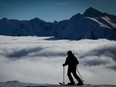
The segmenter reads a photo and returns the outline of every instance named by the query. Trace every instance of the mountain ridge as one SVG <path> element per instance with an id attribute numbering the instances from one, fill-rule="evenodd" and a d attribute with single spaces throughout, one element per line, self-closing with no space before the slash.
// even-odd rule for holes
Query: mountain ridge
<path id="1" fill-rule="evenodd" d="M 94 8 L 91 7 L 87 9 L 86 10 L 83 14 L 78 13 L 70 18 L 71 19 L 63 20 L 58 22 L 58 21 L 51 22 L 47 22 L 36 17 L 34 19 L 28 20 L 22 20 L 12 19 L 2 18 L 0 21 L 0 35 L 17 36 L 53 36 L 57 39 L 69 39 L 73 40 L 88 39 L 95 39 L 104 38 L 112 40 L 116 40 L 116 16 L 107 13 L 103 13 L 99 11 Z"/>

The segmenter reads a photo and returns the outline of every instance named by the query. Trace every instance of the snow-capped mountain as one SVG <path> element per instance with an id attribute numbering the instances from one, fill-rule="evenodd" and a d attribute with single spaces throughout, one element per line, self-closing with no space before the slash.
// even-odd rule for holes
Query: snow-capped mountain
<path id="1" fill-rule="evenodd" d="M 79 14 L 79 13 L 71 17 L 70 19 L 61 21 L 60 22 L 54 21 L 54 23 L 48 22 L 46 22 L 38 18 L 36 18 L 29 20 L 17 20 L 4 18 L 0 20 L 0 35 L 18 36 L 34 36 L 32 35 L 41 36 L 55 36 L 55 38 L 60 39 L 72 39 L 76 40 L 83 39 L 95 39 L 104 38 L 112 40 L 116 40 L 116 16 L 105 13 L 103 13 L 91 7 L 87 9 L 83 14 Z"/>

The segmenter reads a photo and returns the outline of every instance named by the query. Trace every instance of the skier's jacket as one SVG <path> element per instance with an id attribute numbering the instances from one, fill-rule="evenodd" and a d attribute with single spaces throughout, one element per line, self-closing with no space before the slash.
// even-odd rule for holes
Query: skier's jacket
<path id="1" fill-rule="evenodd" d="M 66 57 L 65 65 L 67 65 L 71 68 L 72 66 L 72 68 L 76 67 L 79 63 L 79 62 L 75 56 L 73 55 L 75 54 L 70 54 L 72 55 L 68 55 L 67 59 Z"/>

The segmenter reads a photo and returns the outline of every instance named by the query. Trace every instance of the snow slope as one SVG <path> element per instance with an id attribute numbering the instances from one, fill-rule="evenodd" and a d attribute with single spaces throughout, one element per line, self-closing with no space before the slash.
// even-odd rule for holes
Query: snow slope
<path id="1" fill-rule="evenodd" d="M 36 18 L 29 20 L 17 20 L 4 18 L 0 20 L 0 35 L 17 36 L 55 36 L 56 39 L 70 39 L 74 40 L 87 39 L 95 39 L 104 38 L 112 40 L 116 40 L 116 16 L 105 13 L 103 13 L 91 7 L 87 9 L 83 14 L 79 14 L 79 13 L 73 16 L 70 19 L 59 21 L 60 22 L 54 21 L 54 23 L 46 22 L 38 18 Z"/>
<path id="2" fill-rule="evenodd" d="M 52 84 L 40 84 L 28 83 L 18 82 L 11 81 L 7 82 L 0 82 L 0 87 L 68 87 L 66 86 L 64 86 Z M 78 85 L 73 86 L 67 86 L 69 87 L 116 87 L 116 85 L 94 85 L 90 84 L 86 84 L 82 86 L 76 86 Z"/>

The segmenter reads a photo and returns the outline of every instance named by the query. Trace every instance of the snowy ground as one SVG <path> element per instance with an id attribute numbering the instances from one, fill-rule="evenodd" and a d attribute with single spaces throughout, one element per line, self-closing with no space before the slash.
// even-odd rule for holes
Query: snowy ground
<path id="1" fill-rule="evenodd" d="M 58 84 L 60 80 L 61 82 L 62 80 L 62 65 L 64 62 L 66 57 L 66 53 L 68 50 L 72 50 L 79 60 L 80 62 L 78 68 L 82 76 L 85 81 L 85 84 L 97 84 L 97 85 L 101 84 L 105 84 L 116 85 L 116 41 L 110 41 L 105 39 L 93 40 L 83 40 L 77 41 L 71 40 L 49 40 L 49 37 L 16 37 L 0 36 L 0 82 L 4 82 L 8 81 L 17 80 L 22 82 L 37 83 Z M 68 78 L 66 76 L 66 82 L 68 82 Z"/>
<path id="2" fill-rule="evenodd" d="M 39 84 L 27 83 L 19 82 L 11 81 L 9 82 L 0 82 L 0 87 L 66 87 L 69 85 L 62 86 L 62 85 L 48 84 Z M 71 85 L 68 87 L 116 87 L 116 85 L 94 85 L 90 84 L 86 84 L 82 86 L 76 86 L 78 85 L 71 86 Z"/>

